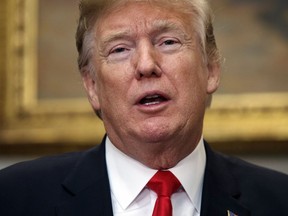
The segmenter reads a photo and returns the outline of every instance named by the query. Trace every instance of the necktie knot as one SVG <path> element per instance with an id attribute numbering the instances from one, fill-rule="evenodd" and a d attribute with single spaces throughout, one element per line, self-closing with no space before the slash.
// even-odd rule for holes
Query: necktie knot
<path id="1" fill-rule="evenodd" d="M 154 191 L 158 196 L 162 196 L 171 197 L 172 194 L 176 192 L 176 191 L 180 186 L 181 184 L 177 178 L 169 171 L 158 171 L 150 180 L 147 185 L 150 189 Z"/>
<path id="2" fill-rule="evenodd" d="M 172 216 L 172 206 L 170 198 L 172 194 L 176 192 L 176 191 L 181 185 L 181 184 L 177 178 L 169 171 L 158 171 L 150 180 L 147 185 L 150 189 L 157 193 L 158 198 L 157 198 L 153 212 L 153 216 Z"/>

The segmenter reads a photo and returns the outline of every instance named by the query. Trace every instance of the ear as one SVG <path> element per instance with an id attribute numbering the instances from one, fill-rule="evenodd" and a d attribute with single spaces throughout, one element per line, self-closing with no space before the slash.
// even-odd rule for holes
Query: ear
<path id="1" fill-rule="evenodd" d="M 100 109 L 99 97 L 98 92 L 97 85 L 95 77 L 95 75 L 91 74 L 92 73 L 88 71 L 84 71 L 82 74 L 82 78 L 83 84 L 87 94 L 88 98 L 89 101 L 95 111 L 101 110 Z"/>
<path id="2" fill-rule="evenodd" d="M 211 94 L 215 92 L 218 88 L 220 83 L 220 79 L 221 69 L 220 64 L 216 63 L 209 63 L 208 66 L 208 77 L 207 90 L 207 94 Z"/>

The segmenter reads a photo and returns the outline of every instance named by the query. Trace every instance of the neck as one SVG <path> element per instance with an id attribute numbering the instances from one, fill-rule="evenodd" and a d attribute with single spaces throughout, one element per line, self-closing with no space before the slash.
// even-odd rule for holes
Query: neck
<path id="1" fill-rule="evenodd" d="M 184 139 L 182 136 L 182 139 L 172 140 L 164 142 L 157 142 L 149 143 L 139 142 L 131 140 L 129 145 L 122 144 L 122 146 L 120 142 L 115 142 L 115 140 L 111 139 L 112 144 L 125 154 L 133 158 L 146 166 L 150 168 L 159 170 L 164 169 L 168 169 L 174 167 L 180 161 L 190 154 L 195 149 L 199 142 L 201 138 L 201 134 L 197 136 L 191 137 Z"/>

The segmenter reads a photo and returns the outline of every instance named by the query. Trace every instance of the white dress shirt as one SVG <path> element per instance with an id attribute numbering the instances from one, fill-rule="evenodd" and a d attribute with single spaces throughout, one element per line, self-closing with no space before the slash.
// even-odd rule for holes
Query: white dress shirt
<path id="1" fill-rule="evenodd" d="M 146 185 L 151 178 L 151 177 L 158 171 L 147 167 L 134 159 L 128 156 L 116 148 L 107 137 L 106 142 L 106 159 L 110 184 L 113 213 L 116 216 L 147 216 L 152 215 L 155 202 L 157 198 L 157 194 L 153 191 L 146 187 Z M 171 196 L 171 200 L 173 208 L 173 216 L 199 216 L 200 214 L 202 191 L 203 182 L 206 159 L 206 155 L 204 147 L 203 139 L 201 139 L 194 151 L 189 155 L 178 163 L 175 167 L 169 169 L 178 179 L 183 186 L 175 193 Z"/>

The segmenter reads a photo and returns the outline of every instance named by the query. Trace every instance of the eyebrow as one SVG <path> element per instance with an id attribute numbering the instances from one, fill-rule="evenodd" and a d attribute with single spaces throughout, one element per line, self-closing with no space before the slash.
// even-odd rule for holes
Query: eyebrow
<path id="1" fill-rule="evenodd" d="M 131 31 L 127 29 L 128 30 L 124 30 L 114 31 L 110 34 L 109 34 L 103 38 L 103 44 L 104 46 L 108 44 L 113 41 L 120 39 L 122 39 L 128 37 L 128 36 L 131 32 Z"/>
<path id="2" fill-rule="evenodd" d="M 179 35 L 186 41 L 191 40 L 192 35 L 189 36 L 189 35 L 185 30 L 184 26 L 180 23 L 174 22 L 172 22 L 168 20 L 157 20 L 153 23 L 152 28 L 152 34 L 156 34 L 155 35 L 163 33 L 173 32 Z"/>
<path id="3" fill-rule="evenodd" d="M 153 22 L 152 27 L 152 32 L 162 32 L 173 31 L 180 32 L 184 34 L 184 32 L 180 25 L 174 22 L 172 22 L 168 20 L 155 20 L 157 21 Z"/>
<path id="4" fill-rule="evenodd" d="M 179 33 L 183 35 L 185 35 L 185 33 L 178 23 L 177 24 L 168 20 L 157 20 L 152 23 L 152 26 L 149 34 L 155 34 L 163 32 L 174 31 Z M 115 41 L 116 40 L 127 38 L 129 38 L 131 33 L 131 30 L 127 28 L 127 29 L 111 31 L 113 32 L 110 34 L 108 34 L 103 38 L 102 47 L 104 47 L 111 42 Z"/>

